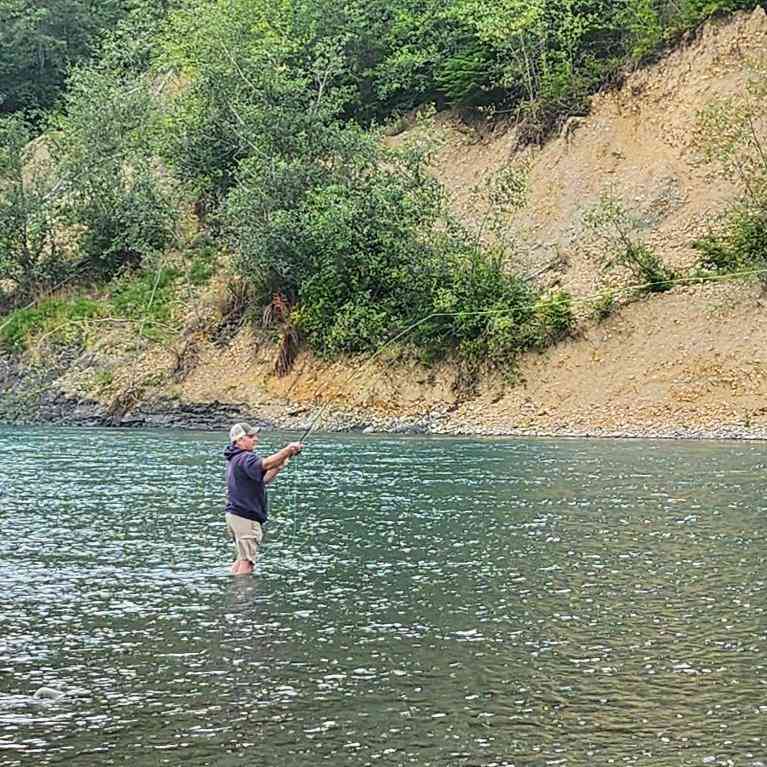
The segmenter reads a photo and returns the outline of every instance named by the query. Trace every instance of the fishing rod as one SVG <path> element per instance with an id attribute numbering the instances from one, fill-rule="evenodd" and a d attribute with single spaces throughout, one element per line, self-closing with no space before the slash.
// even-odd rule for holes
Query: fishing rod
<path id="1" fill-rule="evenodd" d="M 478 311 L 433 312 L 418 320 L 384 343 L 360 367 L 355 369 L 349 377 L 342 382 L 342 387 L 347 386 L 391 346 L 409 334 L 418 327 L 432 319 L 452 317 L 471 317 L 501 315 L 509 311 L 505 308 L 498 308 Z M 629 293 L 651 290 L 661 286 L 673 286 L 703 284 L 710 282 L 720 282 L 753 276 L 767 274 L 767 267 L 757 269 L 745 270 L 717 275 L 706 275 L 676 278 L 629 285 L 612 291 L 613 295 L 618 296 Z M 303 444 L 315 429 L 331 404 L 327 401 L 310 420 L 299 440 Z M 597 301 L 606 293 L 604 289 L 570 301 L 575 306 L 586 305 Z M 314 396 L 318 395 L 322 391 L 320 387 Z"/>
<path id="2" fill-rule="evenodd" d="M 389 347 L 421 325 L 431 319 L 438 317 L 454 316 L 457 313 L 434 312 L 420 319 L 406 328 L 398 334 L 384 343 L 378 350 L 367 359 L 363 366 L 354 370 L 351 376 L 342 383 L 344 387 L 351 383 L 354 379 L 359 374 L 385 351 Z M 299 441 L 303 443 L 308 435 L 312 432 L 330 403 L 325 403 L 310 421 Z M 315 396 L 320 393 L 318 391 Z"/>

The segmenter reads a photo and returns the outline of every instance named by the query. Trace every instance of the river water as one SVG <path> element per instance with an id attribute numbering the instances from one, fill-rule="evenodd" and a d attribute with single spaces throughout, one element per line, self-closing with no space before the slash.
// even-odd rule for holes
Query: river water
<path id="1" fill-rule="evenodd" d="M 0 429 L 0 765 L 249 765 L 287 767 L 318 765 L 767 765 L 767 672 L 765 444 L 619 441 L 471 440 L 316 435 L 272 486 L 272 518 L 256 576 L 233 578 L 226 573 L 231 551 L 222 526 L 222 435 L 160 431 Z M 43 685 L 67 693 L 55 702 L 31 697 Z M 265 434 L 267 453 L 292 435 Z"/>

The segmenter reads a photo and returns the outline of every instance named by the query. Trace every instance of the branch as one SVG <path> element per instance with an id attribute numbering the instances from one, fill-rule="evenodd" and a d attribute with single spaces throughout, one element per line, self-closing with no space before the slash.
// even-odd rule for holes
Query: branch
<path id="1" fill-rule="evenodd" d="M 749 127 L 753 141 L 765 169 L 767 172 L 767 157 L 764 152 L 761 140 L 756 131 L 753 121 L 753 116 L 749 113 L 747 118 Z"/>

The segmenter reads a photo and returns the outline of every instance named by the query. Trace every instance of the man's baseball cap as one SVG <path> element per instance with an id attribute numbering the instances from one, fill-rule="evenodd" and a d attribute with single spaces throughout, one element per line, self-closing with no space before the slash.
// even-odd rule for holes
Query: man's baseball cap
<path id="1" fill-rule="evenodd" d="M 231 428 L 229 434 L 230 440 L 233 444 L 245 436 L 250 436 L 258 434 L 261 428 L 257 427 L 253 427 L 245 423 L 236 423 Z"/>

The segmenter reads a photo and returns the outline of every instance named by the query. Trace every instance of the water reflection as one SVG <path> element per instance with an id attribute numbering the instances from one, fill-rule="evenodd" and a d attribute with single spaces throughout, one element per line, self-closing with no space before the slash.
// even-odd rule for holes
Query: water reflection
<path id="1" fill-rule="evenodd" d="M 319 436 L 277 483 L 265 552 L 257 578 L 232 579 L 225 574 L 229 551 L 221 517 L 221 439 L 210 434 L 50 430 L 0 430 L 0 758 L 3 764 L 264 765 L 413 765 L 767 764 L 765 651 L 763 446 L 583 441 L 477 441 Z M 61 701 L 43 704 L 31 697 L 44 684 L 67 692 Z"/>

